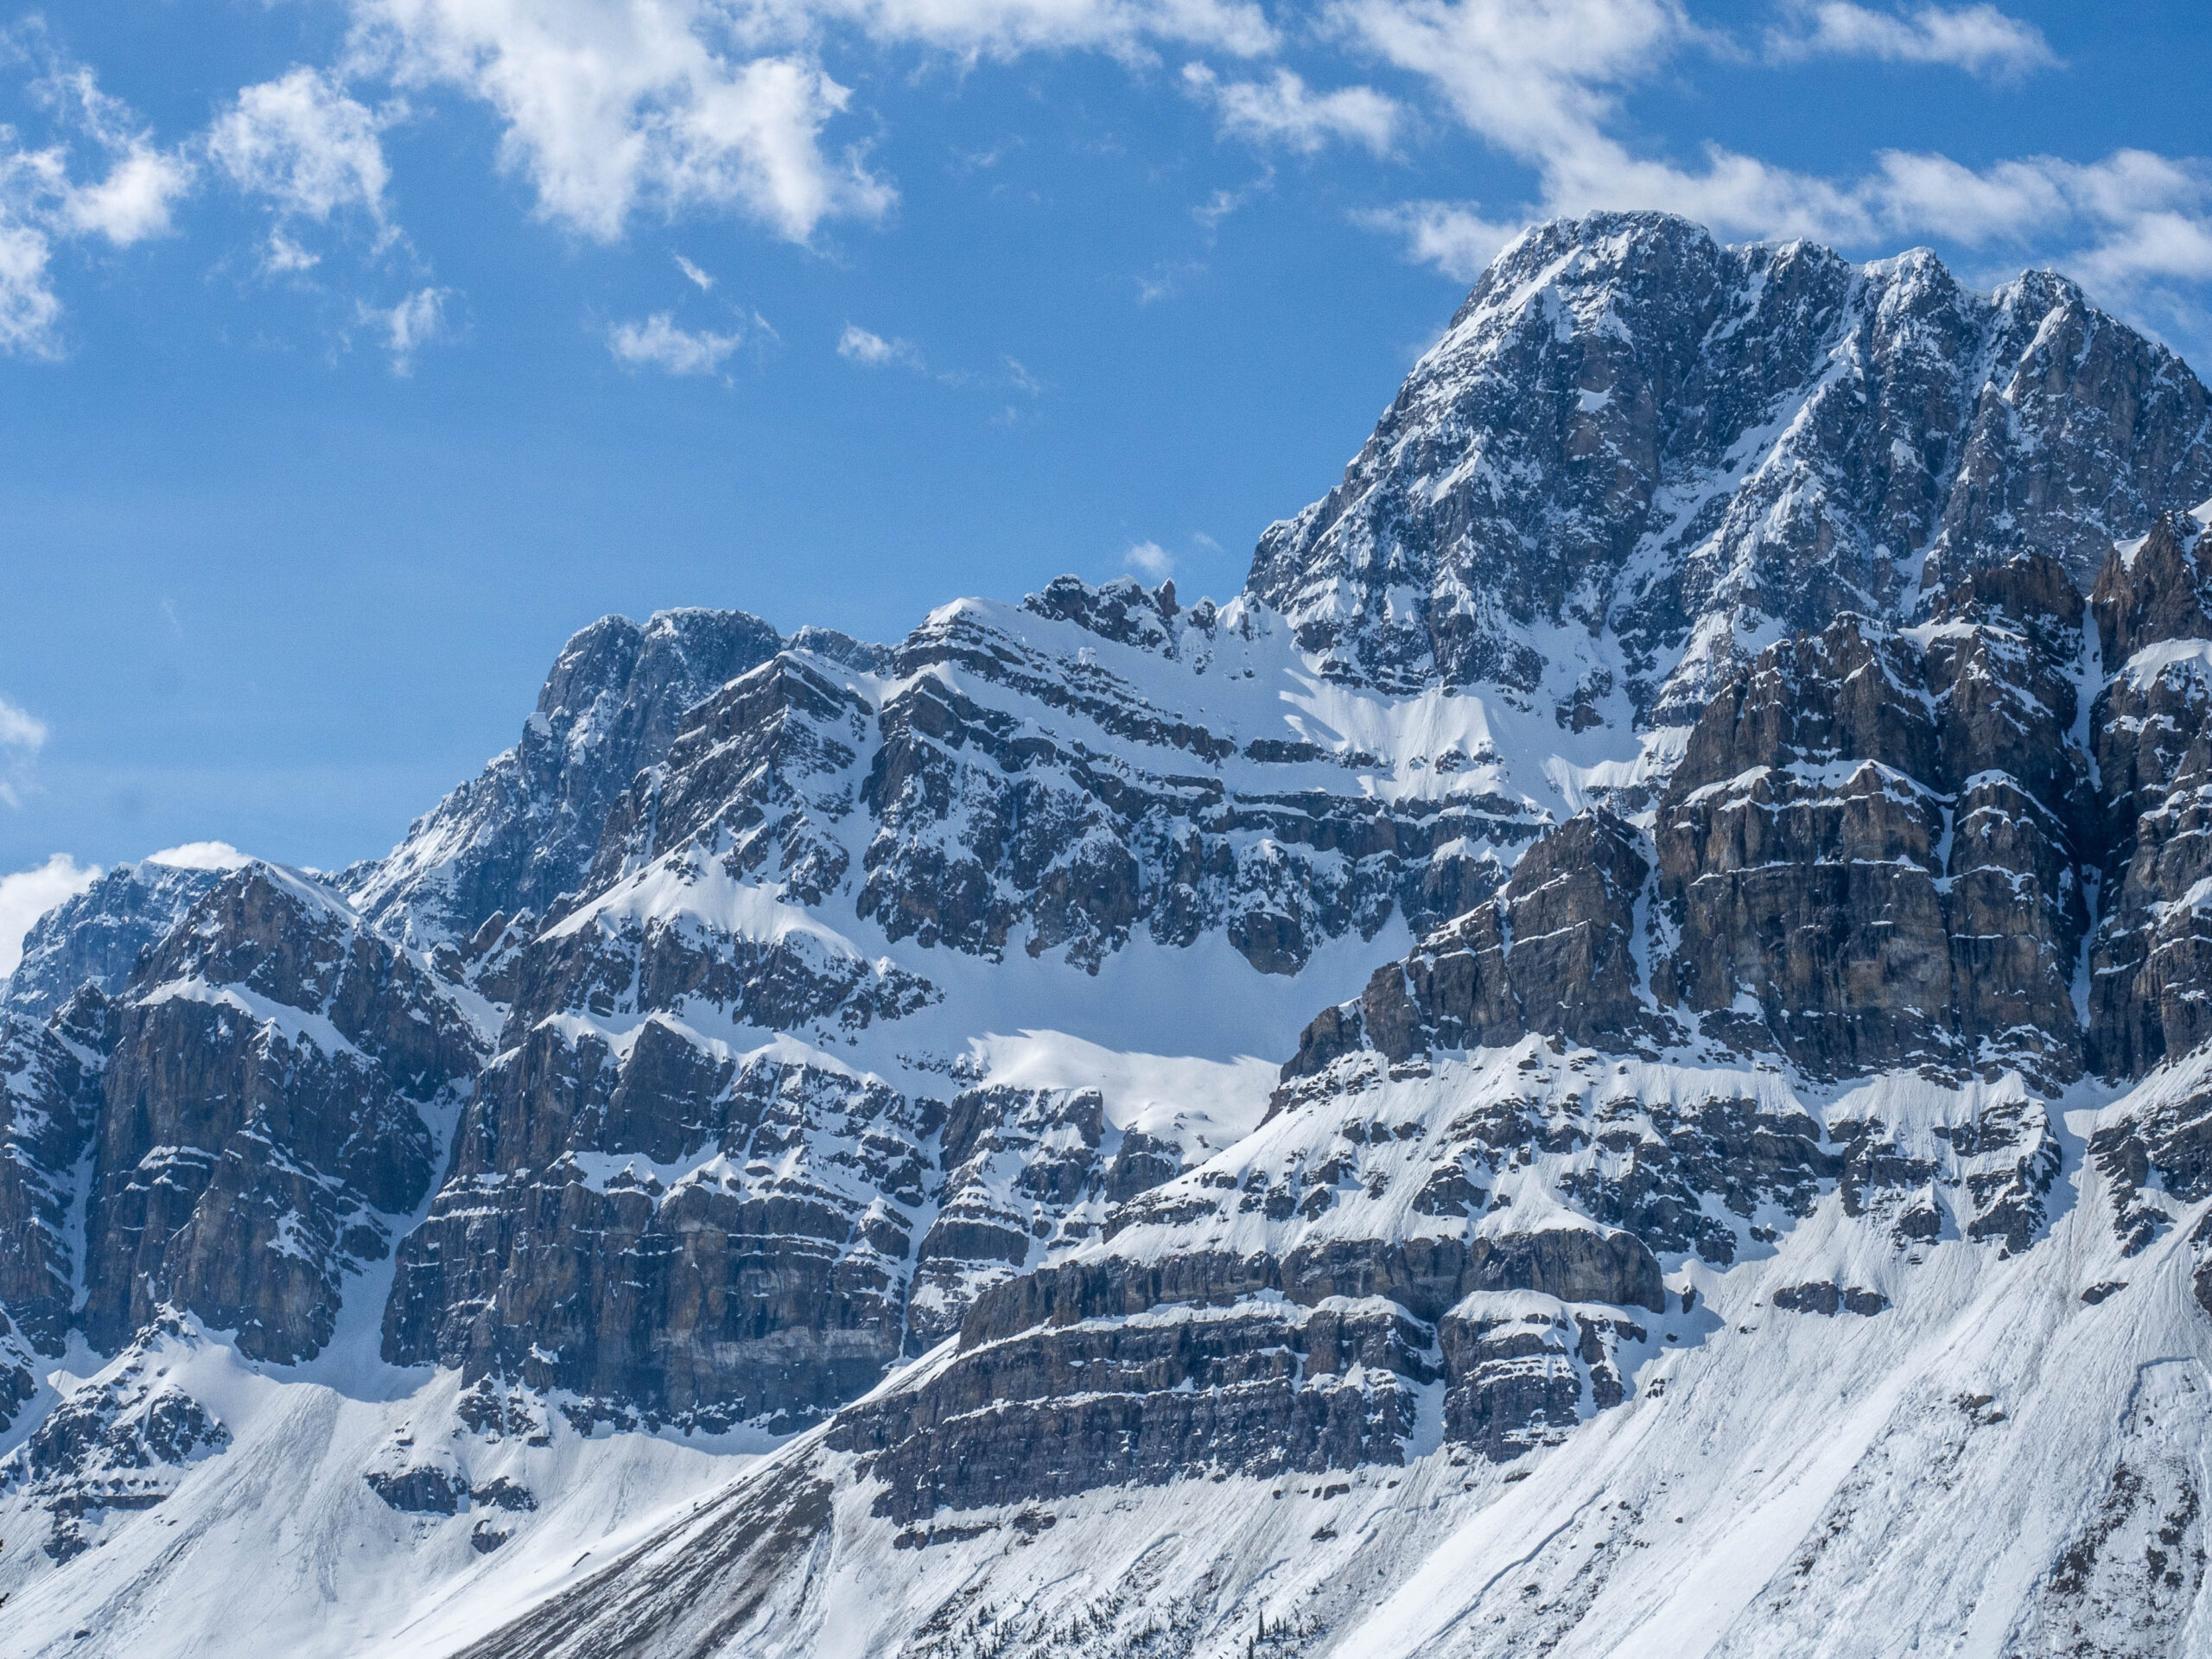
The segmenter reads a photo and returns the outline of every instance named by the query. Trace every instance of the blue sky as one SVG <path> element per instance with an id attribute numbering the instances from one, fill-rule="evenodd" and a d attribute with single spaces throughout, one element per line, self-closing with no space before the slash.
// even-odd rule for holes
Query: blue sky
<path id="1" fill-rule="evenodd" d="M 2212 359 L 2212 186 L 2198 72 L 2212 57 L 2212 20 L 2202 3 L 2105 7 L 1456 0 L 151 0 L 131 7 L 60 4 L 7 22 L 0 114 L 0 871 L 72 870 L 210 836 L 285 861 L 333 866 L 384 849 L 447 788 L 511 741 L 559 643 L 599 613 L 706 603 L 893 639 L 945 597 L 1030 591 L 1056 574 L 1172 569 L 1185 593 L 1234 591 L 1260 529 L 1325 491 L 1489 252 L 1531 217 L 1598 207 L 1675 208 L 1733 239 L 1808 234 L 1863 257 L 1929 243 L 1978 283 L 2053 264 L 2202 364 Z"/>

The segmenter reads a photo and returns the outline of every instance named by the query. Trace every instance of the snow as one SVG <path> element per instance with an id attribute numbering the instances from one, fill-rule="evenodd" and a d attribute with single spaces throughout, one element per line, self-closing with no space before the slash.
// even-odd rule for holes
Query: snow
<path id="1" fill-rule="evenodd" d="M 801 906 L 783 902 L 760 884 L 739 881 L 712 860 L 688 858 L 657 861 L 563 918 L 541 937 L 548 938 L 569 938 L 594 925 L 686 923 L 709 928 L 731 938 L 772 944 L 800 936 L 817 943 L 830 955 L 857 960 L 861 955 L 850 941 Z"/>
<path id="2" fill-rule="evenodd" d="M 368 1065 L 367 1057 L 340 1033 L 327 1016 L 283 1004 L 235 985 L 216 986 L 197 976 L 162 982 L 143 992 L 137 999 L 140 1006 L 152 1007 L 176 999 L 232 1008 L 259 1025 L 273 1029 L 293 1046 L 308 1042 L 333 1058 L 344 1057 Z"/>
<path id="3" fill-rule="evenodd" d="M 1247 1054 L 1225 1061 L 1188 1056 L 1176 1057 L 1112 1049 L 1056 1031 L 1028 1030 L 1012 1035 L 985 1035 L 969 1046 L 988 1084 L 1035 1089 L 1096 1088 L 1103 1096 L 1108 1122 L 1117 1130 L 1135 1129 L 1164 1137 L 1166 1128 L 1181 1118 L 1217 1147 L 1241 1139 L 1258 1126 L 1277 1079 L 1280 1063 Z"/>

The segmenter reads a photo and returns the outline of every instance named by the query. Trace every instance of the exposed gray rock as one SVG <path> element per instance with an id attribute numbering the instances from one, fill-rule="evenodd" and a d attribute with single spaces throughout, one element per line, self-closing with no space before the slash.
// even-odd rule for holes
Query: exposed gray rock
<path id="1" fill-rule="evenodd" d="M 421 948 L 469 941 L 494 913 L 544 912 L 556 897 L 578 887 L 598 846 L 608 807 L 640 770 L 658 762 L 675 738 L 685 711 L 733 677 L 772 656 L 783 643 L 772 626 L 743 612 L 683 609 L 657 613 L 642 626 L 620 615 L 603 618 L 570 639 L 549 675 L 519 742 L 409 829 L 407 838 L 385 858 L 347 870 L 339 882 L 378 926 Z"/>
<path id="2" fill-rule="evenodd" d="M 2212 496 L 2212 439 L 2204 388 L 2173 355 L 2099 312 L 2064 278 L 2031 272 L 1987 298 L 1966 290 L 1924 250 L 1860 267 L 1807 243 L 1723 247 L 1688 221 L 1644 213 L 1537 226 L 1500 254 L 1406 384 L 1336 490 L 1262 537 L 1249 584 L 1342 672 L 1392 686 L 1491 680 L 1547 696 L 1568 721 L 1617 690 L 1664 721 L 1689 716 L 1736 664 L 1733 636 L 1771 617 L 1792 630 L 1817 630 L 1839 611 L 1909 612 L 1916 564 L 1925 556 L 1929 590 L 2023 550 L 2048 554 L 2086 582 L 2114 537 L 2141 534 L 2158 514 Z M 1548 660 L 1545 631 L 1562 624 L 1614 629 L 1628 649 L 1625 683 Z"/>
<path id="3" fill-rule="evenodd" d="M 38 1020 L 56 1011 L 86 982 L 110 995 L 121 991 L 142 951 L 168 934 L 187 910 L 220 878 L 219 869 L 181 867 L 149 861 L 117 866 L 86 889 L 40 917 L 24 937 L 22 958 L 15 972 L 0 985 L 0 1009 Z"/>
<path id="4" fill-rule="evenodd" d="M 74 1213 L 79 1167 L 91 1142 L 101 1103 L 101 1077 L 114 1035 L 115 1004 L 96 987 L 88 983 L 53 1015 L 41 1020 L 16 1012 L 0 1012 L 0 1306 L 41 1353 L 58 1356 L 64 1349 L 79 1261 L 82 1217 Z"/>
<path id="5" fill-rule="evenodd" d="M 84 1524 L 108 1511 L 142 1510 L 156 1507 L 172 1494 L 183 1471 L 193 1463 L 223 1452 L 231 1444 L 231 1432 L 200 1402 L 167 1378 L 159 1332 L 151 1331 L 125 1363 L 104 1380 L 84 1384 L 61 1400 L 31 1433 L 0 1464 L 0 1491 L 22 1494 L 52 1517 L 52 1529 L 41 1548 L 56 1562 L 67 1560 L 92 1546 L 83 1535 Z"/>
<path id="6" fill-rule="evenodd" d="M 96 1346 L 113 1352 L 167 1305 L 189 1309 L 211 1326 L 235 1331 L 241 1351 L 257 1358 L 294 1359 L 315 1353 L 330 1337 L 346 1274 L 389 1250 L 392 1218 L 413 1210 L 429 1185 L 432 1137 L 423 1115 L 467 1088 L 484 1057 L 483 1040 L 429 972 L 367 928 L 335 895 L 290 874 L 258 863 L 226 875 L 143 960 L 113 1011 L 114 1046 L 102 1077 L 103 1103 L 94 1138 L 81 1325 Z"/>

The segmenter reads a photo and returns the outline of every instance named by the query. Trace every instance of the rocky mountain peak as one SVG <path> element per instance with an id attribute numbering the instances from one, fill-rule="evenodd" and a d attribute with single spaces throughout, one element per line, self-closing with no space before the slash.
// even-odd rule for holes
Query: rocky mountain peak
<path id="1" fill-rule="evenodd" d="M 143 951 L 168 934 L 188 909 L 219 880 L 221 870 L 211 863 L 180 864 L 151 859 L 118 865 L 36 920 L 27 933 L 16 971 L 0 985 L 0 1010 L 41 1020 L 64 1004 L 80 985 L 89 982 L 110 993 L 120 989 Z"/>
<path id="2" fill-rule="evenodd" d="M 424 946 L 467 943 L 493 915 L 543 914 L 556 897 L 576 889 L 590 866 L 609 807 L 639 772 L 664 756 L 687 711 L 727 682 L 774 656 L 784 642 L 773 626 L 744 612 L 687 608 L 655 613 L 643 626 L 620 615 L 603 618 L 573 636 L 554 663 L 517 745 L 416 822 L 390 856 L 349 870 L 340 880 L 361 910 L 385 931 Z"/>
<path id="3" fill-rule="evenodd" d="M 1841 608 L 1908 620 L 1923 601 L 1980 565 L 2039 550 L 2086 585 L 2111 543 L 2212 493 L 2212 432 L 2204 387 L 2173 354 L 2101 312 L 2064 279 L 2034 272 L 1987 296 L 1967 290 L 1926 251 L 1859 266 L 1807 242 L 1726 247 L 1697 226 L 1663 214 L 1607 214 L 1535 226 L 1500 254 L 1408 380 L 1336 490 L 1261 537 L 1249 583 L 1338 674 L 1389 687 L 1491 681 L 1552 702 L 1656 724 L 1686 723 L 1729 669 L 1780 631 L 1815 630 Z"/>

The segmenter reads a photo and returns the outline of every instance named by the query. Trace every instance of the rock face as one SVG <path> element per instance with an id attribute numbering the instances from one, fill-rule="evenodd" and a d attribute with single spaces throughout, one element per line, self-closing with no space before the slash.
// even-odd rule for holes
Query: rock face
<path id="1" fill-rule="evenodd" d="M 168 936 L 187 910 L 219 879 L 219 868 L 181 867 L 149 861 L 119 866 L 37 920 L 26 936 L 18 968 L 0 987 L 0 1008 L 39 1020 L 58 1009 L 87 982 L 111 995 L 123 988 L 142 951 Z"/>
<path id="2" fill-rule="evenodd" d="M 84 1330 L 95 1345 L 113 1351 L 167 1306 L 188 1309 L 212 1326 L 235 1331 L 241 1353 L 288 1361 L 312 1355 L 329 1338 L 346 1274 L 388 1253 L 395 1221 L 414 1209 L 429 1185 L 434 1137 L 423 1115 L 446 1115 L 484 1059 L 483 1039 L 425 968 L 369 929 L 333 892 L 258 863 L 226 876 L 143 961 L 111 1012 L 113 1043 L 102 1077 L 86 1217 Z"/>
<path id="3" fill-rule="evenodd" d="M 556 897 L 575 888 L 590 863 L 609 805 L 637 774 L 664 755 L 685 711 L 730 678 L 772 656 L 783 643 L 772 626 L 743 612 L 687 609 L 657 613 L 642 626 L 622 616 L 606 617 L 571 639 L 551 669 L 519 742 L 410 828 L 407 838 L 388 858 L 347 872 L 340 882 L 369 918 L 406 943 L 422 947 L 471 942 L 494 916 L 510 919 L 525 910 L 542 914 Z"/>
<path id="4" fill-rule="evenodd" d="M 111 1515 L 155 1509 L 171 1495 L 188 1466 L 226 1449 L 231 1433 L 197 1399 L 161 1376 L 143 1351 L 113 1379 L 82 1390 L 62 1401 L 0 1465 L 0 1491 L 25 1498 L 52 1518 L 42 1553 L 63 1563 L 94 1546 L 85 1529 L 99 1527 Z"/>
<path id="5" fill-rule="evenodd" d="M 1285 1067 L 1286 1078 L 1314 1075 L 1340 1055 L 1367 1045 L 1401 1063 L 1434 1049 L 1510 1046 L 1531 1031 L 1634 1048 L 1641 1038 L 1663 1036 L 1635 961 L 1636 906 L 1651 870 L 1637 833 L 1613 814 L 1600 810 L 1582 813 L 1531 845 L 1497 896 L 1430 936 L 1413 956 L 1377 970 L 1359 1001 L 1326 1011 L 1301 1033 L 1299 1052 Z"/>
<path id="6" fill-rule="evenodd" d="M 81 1217 L 74 1215 L 79 1171 L 100 1112 L 102 1072 L 113 1040 L 115 1003 L 89 982 L 61 1008 L 38 1023 L 17 1013 L 0 1014 L 0 1080 L 4 1080 L 5 1128 L 0 1128 L 0 1302 L 15 1325 L 44 1354 L 63 1352 L 80 1264 Z"/>
<path id="7" fill-rule="evenodd" d="M 1925 251 L 1859 267 L 1808 244 L 1724 248 L 1697 226 L 1656 214 L 1616 214 L 1538 226 L 1502 252 L 1414 372 L 1335 491 L 1262 538 L 1250 583 L 1336 671 L 1402 686 L 1482 679 L 1519 687 L 1580 721 L 1616 691 L 1664 721 L 1689 717 L 1737 659 L 1733 640 L 1771 624 L 1815 631 L 1839 610 L 1908 611 L 1923 556 L 1934 587 L 2021 552 L 2042 552 L 2086 584 L 2114 537 L 2142 534 L 2158 514 L 2212 496 L 2212 439 L 2204 388 L 2180 361 L 2097 310 L 2063 279 L 2033 272 L 1986 297 L 1967 291 Z M 1566 624 L 1617 633 L 1622 651 L 1560 657 L 1545 640 Z"/>
<path id="8" fill-rule="evenodd" d="M 2109 678 L 2092 712 L 2093 746 L 2103 788 L 2107 851 L 2102 873 L 2106 899 L 2092 954 L 2091 1000 L 2097 1057 L 2102 1070 L 2138 1076 L 2167 1055 L 2184 1055 L 2212 1034 L 2202 990 L 2212 980 L 2212 944 L 2201 936 L 2212 856 L 2202 793 L 2212 775 L 2205 717 L 2212 694 L 2212 627 L 2202 596 L 2208 591 L 2203 528 L 2196 518 L 2167 518 L 2137 545 L 2114 555 L 2092 590 L 2091 605 Z"/>
<path id="9" fill-rule="evenodd" d="M 1659 899 L 1676 942 L 1657 975 L 1659 1000 L 1699 1016 L 1706 1030 L 1747 1049 L 1772 1045 L 1813 1075 L 1841 1076 L 1888 1066 L 2012 1064 L 2060 1080 L 2080 1072 L 2083 1045 L 2071 988 L 2088 915 L 2082 873 L 2094 830 L 2082 755 L 2073 737 L 2081 606 L 2055 563 L 2032 558 L 1982 572 L 1941 598 L 1928 627 L 1900 632 L 1847 615 L 1821 632 L 1772 645 L 1707 705 L 1661 802 L 1655 829 Z"/>

